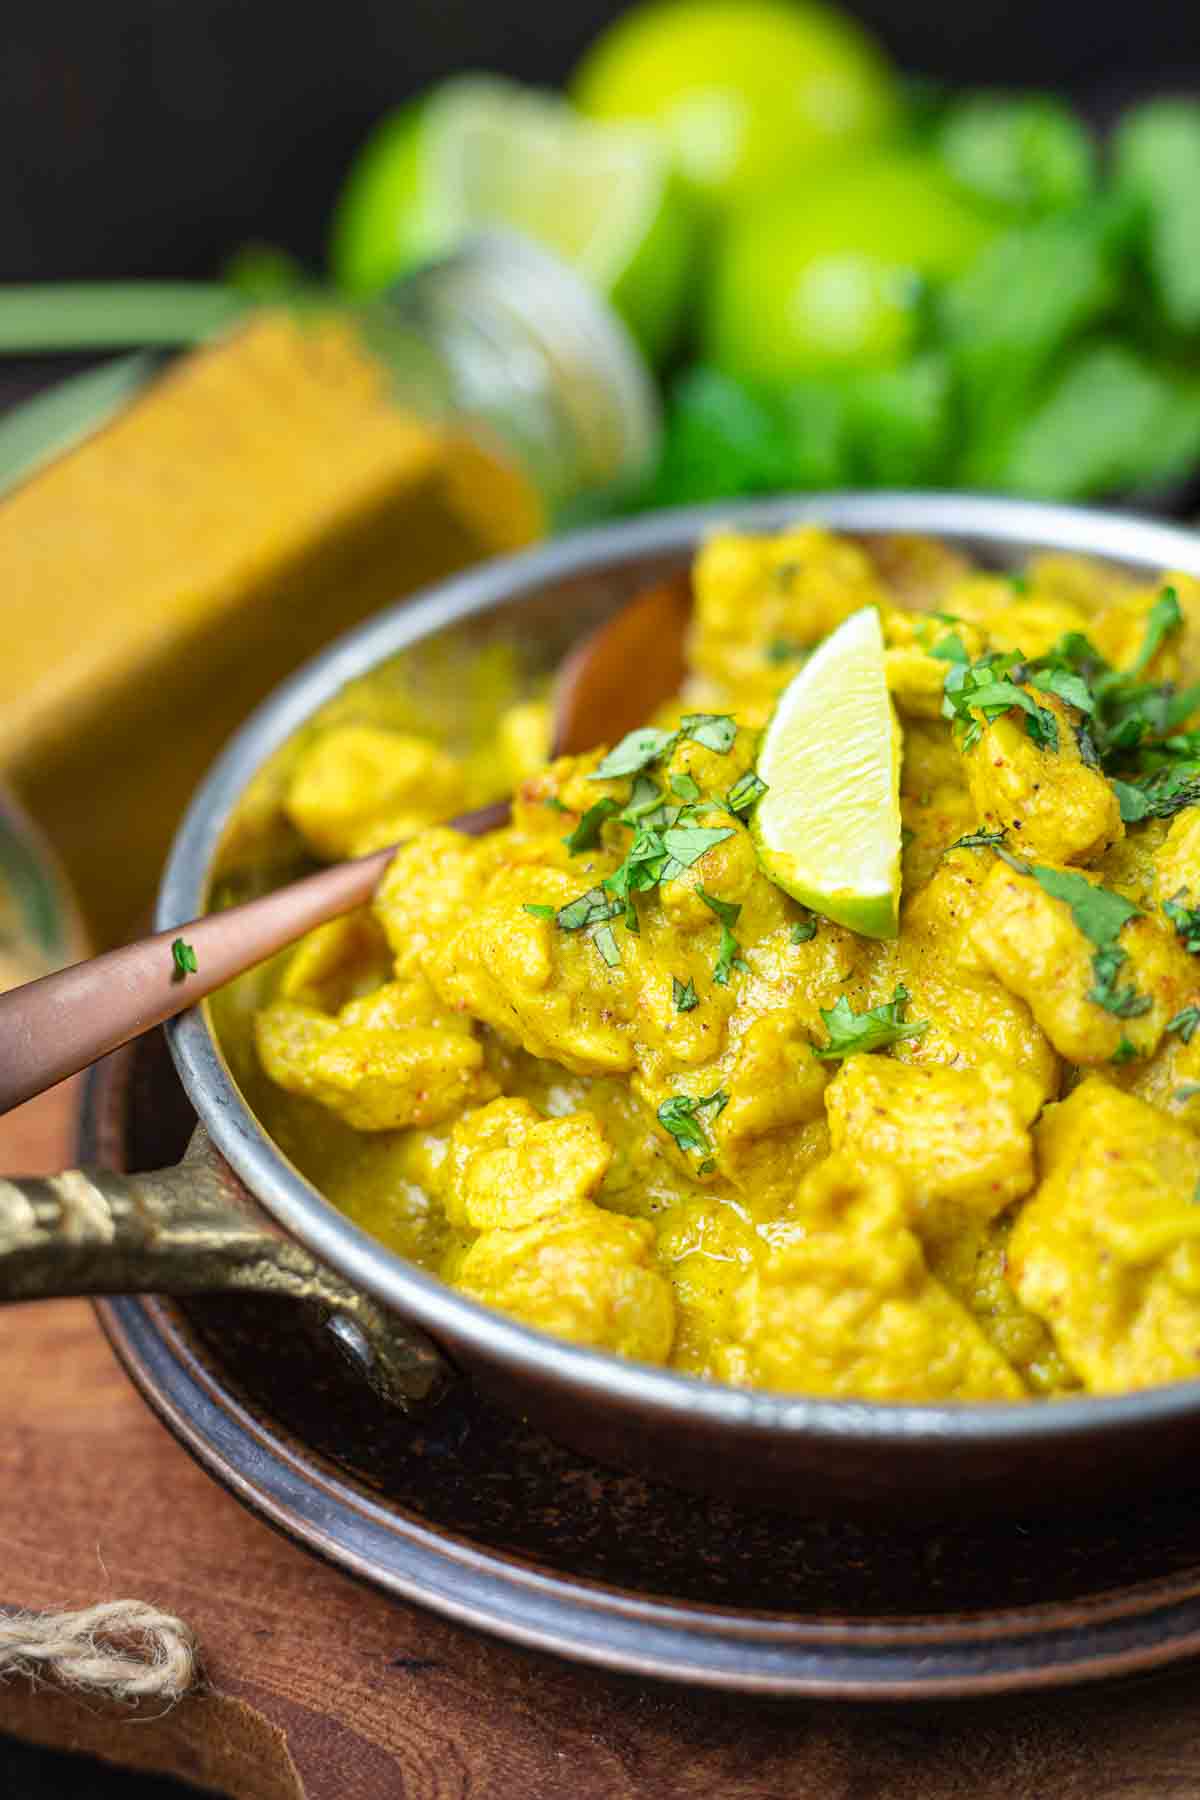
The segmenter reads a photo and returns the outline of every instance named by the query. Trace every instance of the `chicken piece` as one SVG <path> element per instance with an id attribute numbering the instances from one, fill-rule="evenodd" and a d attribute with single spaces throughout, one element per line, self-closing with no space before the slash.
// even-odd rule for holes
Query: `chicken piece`
<path id="1" fill-rule="evenodd" d="M 1010 1241 L 1009 1277 L 1023 1303 L 1047 1320 L 1063 1353 L 1092 1392 L 1120 1392 L 1200 1375 L 1200 1207 L 1195 1203 L 1200 1176 L 1200 1138 L 1141 1101 L 1095 1078 L 1083 1082 L 1066 1101 L 1048 1110 L 1036 1133 L 1043 1182 L 1021 1212 Z"/>
<path id="2" fill-rule="evenodd" d="M 1057 750 L 1036 742 L 1027 733 L 1027 716 L 1016 707 L 988 724 L 978 713 L 971 715 L 984 726 L 976 742 L 963 753 L 968 785 L 982 829 L 1007 831 L 1012 844 L 1039 858 L 1062 863 L 1092 863 L 1125 834 L 1116 793 L 1101 771 L 1083 759 L 1074 726 L 1079 716 L 1056 697 L 1033 690 L 1025 690 L 1055 719 Z"/>
<path id="3" fill-rule="evenodd" d="M 309 1004 L 280 999 L 255 1015 L 255 1039 L 260 1061 L 268 1076 L 286 1091 L 311 1097 L 359 1131 L 386 1131 L 434 1124 L 490 1097 L 496 1086 L 484 1068 L 483 1051 L 467 1020 L 443 1014 L 426 982 L 392 983 L 361 999 L 347 1002 L 335 1019 Z"/>
<path id="4" fill-rule="evenodd" d="M 1179 813 L 1172 822 L 1163 842 L 1153 854 L 1155 900 L 1160 908 L 1164 901 L 1177 903 L 1189 909 L 1200 904 L 1200 807 L 1188 807 Z"/>
<path id="5" fill-rule="evenodd" d="M 895 1046 L 895 1056 L 906 1062 L 989 1070 L 989 1086 L 1011 1099 L 1023 1120 L 1031 1119 L 1046 1100 L 1057 1095 L 1061 1076 L 1060 1060 L 1025 1002 L 1009 991 L 985 963 L 974 942 L 971 928 L 992 858 L 985 849 L 962 848 L 947 855 L 925 886 L 903 907 L 895 975 L 909 991 L 908 1017 L 928 1022 L 924 1034 Z"/>
<path id="6" fill-rule="evenodd" d="M 426 739 L 372 725 L 356 723 L 327 730 L 302 752 L 288 787 L 285 804 L 288 815 L 317 854 L 331 860 L 361 854 L 380 845 L 410 837 L 421 828 L 461 810 L 465 789 L 461 767 L 454 758 Z"/>
<path id="7" fill-rule="evenodd" d="M 857 1055 L 847 1058 L 825 1095 L 833 1151 L 891 1167 L 902 1177 L 910 1195 L 910 1221 L 927 1241 L 942 1241 L 966 1224 L 990 1220 L 1034 1186 L 1033 1148 L 1028 1123 L 1004 1092 L 989 1086 L 987 1072 L 901 1063 L 885 1056 Z"/>
<path id="8" fill-rule="evenodd" d="M 713 1361 L 725 1380 L 780 1391 L 879 1401 L 1017 1399 L 1025 1392 L 1016 1372 L 991 1347 L 965 1311 L 928 1272 L 920 1243 L 907 1224 L 908 1205 L 900 1176 L 890 1167 L 835 1154 L 806 1177 L 797 1199 L 796 1218 L 789 1231 L 779 1228 L 768 1255 L 745 1277 L 735 1296 L 732 1321 L 734 1342 L 717 1344 Z"/>
<path id="9" fill-rule="evenodd" d="M 377 920 L 371 912 L 364 908 L 316 928 L 302 939 L 287 962 L 277 988 L 278 998 L 301 1002 L 332 1014 L 348 1001 L 370 993 L 387 980 L 392 968 L 386 939 Z"/>
<path id="10" fill-rule="evenodd" d="M 676 1322 L 670 1286 L 653 1264 L 654 1231 L 650 1223 L 620 1216 L 588 1203 L 514 1230 L 497 1229 L 484 1232 L 457 1262 L 452 1283 L 468 1297 L 512 1315 L 525 1324 L 571 1341 L 654 1364 L 668 1360 Z"/>
<path id="11" fill-rule="evenodd" d="M 944 602 L 944 610 L 985 633 L 989 648 L 998 652 L 1018 651 L 1027 658 L 1042 656 L 1067 633 L 1088 630 L 1088 616 L 1075 605 L 1027 588 L 1018 590 L 1010 576 L 974 574 L 952 588 Z"/>
<path id="12" fill-rule="evenodd" d="M 500 1098 L 460 1119 L 451 1133 L 449 1153 L 439 1173 L 438 1187 L 449 1223 L 477 1231 L 517 1229 L 554 1214 L 560 1214 L 591 1200 L 602 1182 L 613 1155 L 594 1113 L 580 1112 L 561 1118 L 544 1118 L 523 1098 Z"/>
<path id="13" fill-rule="evenodd" d="M 387 936 L 398 974 L 419 971 L 433 947 L 441 943 L 478 902 L 488 875 L 501 849 L 502 833 L 476 840 L 448 828 L 432 827 L 396 852 L 376 892 L 372 906 Z"/>
<path id="14" fill-rule="evenodd" d="M 886 599 L 883 587 L 864 549 L 817 526 L 806 525 L 768 536 L 719 531 L 699 550 L 692 571 L 695 612 L 689 659 L 699 674 L 748 698 L 772 698 L 797 665 L 787 658 L 816 644 L 853 612 Z"/>
<path id="15" fill-rule="evenodd" d="M 1125 959 L 1110 969 L 1107 987 L 1101 950 L 1076 924 L 1069 903 L 1048 893 L 1035 878 L 996 860 L 983 885 L 970 936 L 987 966 L 1009 990 L 1026 1001 L 1036 1020 L 1059 1053 L 1075 1064 L 1100 1064 L 1153 1054 L 1169 1021 L 1185 1006 L 1197 983 L 1189 957 L 1152 919 L 1135 915 L 1120 930 L 1116 946 Z M 1081 881 L 1090 879 L 1080 871 L 1058 871 Z M 1109 1008 L 1091 996 L 1108 991 Z"/>
<path id="16" fill-rule="evenodd" d="M 1129 576 L 1113 566 L 1098 559 L 1069 553 L 1048 552 L 1032 556 L 1025 571 L 1030 591 L 1040 599 L 1053 600 L 1073 607 L 1089 618 L 1104 608 L 1125 597 L 1136 585 Z"/>
<path id="17" fill-rule="evenodd" d="M 1088 637 L 1105 660 L 1115 669 L 1127 670 L 1139 661 L 1147 642 L 1151 613 L 1162 597 L 1169 578 L 1150 587 L 1136 587 L 1103 609 L 1089 622 Z M 1177 681 L 1180 671 L 1180 652 L 1183 634 L 1177 629 L 1165 633 L 1151 658 L 1139 671 L 1147 682 Z"/>
<path id="18" fill-rule="evenodd" d="M 707 1193 L 671 1208 L 659 1223 L 656 1253 L 673 1289 L 677 1320 L 672 1365 L 694 1375 L 715 1376 L 717 1353 L 733 1342 L 735 1300 L 743 1281 L 763 1251 L 763 1245 L 751 1221 L 737 1204 Z"/>
<path id="19" fill-rule="evenodd" d="M 1040 1396 L 1062 1395 L 1080 1389 L 1079 1377 L 1062 1356 L 1045 1321 L 1024 1306 L 1007 1278 L 1008 1247 L 1013 1221 L 1012 1211 L 995 1219 L 968 1226 L 927 1249 L 931 1272 L 967 1311 L 990 1344 L 1011 1364 L 1031 1391 Z"/>

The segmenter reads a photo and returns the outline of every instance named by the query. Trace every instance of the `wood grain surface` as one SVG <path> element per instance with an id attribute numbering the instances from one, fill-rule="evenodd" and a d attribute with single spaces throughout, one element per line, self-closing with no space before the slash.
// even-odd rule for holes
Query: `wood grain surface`
<path id="1" fill-rule="evenodd" d="M 145 1409 L 116 1365 L 86 1303 L 69 1301 L 0 1310 L 4 1429 L 0 1436 L 0 1603 L 49 1608 L 132 1594 L 180 1612 L 195 1624 L 205 1650 L 206 1689 L 166 1714 L 109 1709 L 15 1681 L 0 1689 L 0 1729 L 30 1741 L 87 1752 L 126 1767 L 169 1772 L 243 1800 L 738 1800 L 1098 1800 L 1169 1800 L 1200 1795 L 1200 1672 L 1193 1668 L 1115 1686 L 1025 1699 L 900 1708 L 750 1701 L 600 1674 L 505 1646 L 368 1591 L 279 1539 L 206 1478 Z M 61 1167 L 71 1136 L 71 1095 L 59 1091 L 2 1122 L 0 1164 L 11 1170 Z"/>

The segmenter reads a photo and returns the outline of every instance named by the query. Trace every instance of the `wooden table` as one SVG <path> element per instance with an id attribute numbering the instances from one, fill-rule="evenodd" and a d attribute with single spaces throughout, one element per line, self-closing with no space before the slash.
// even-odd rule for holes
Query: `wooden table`
<path id="1" fill-rule="evenodd" d="M 169 1772 L 245 1800 L 672 1800 L 1171 1800 L 1200 1797 L 1200 1670 L 1193 1668 L 1113 1686 L 1011 1700 L 903 1708 L 750 1701 L 601 1674 L 508 1647 L 366 1590 L 273 1534 L 206 1477 L 154 1419 L 123 1377 L 86 1303 L 67 1301 L 0 1309 L 0 1361 L 4 1382 L 0 1604 L 44 1607 L 135 1595 L 185 1615 L 201 1635 L 208 1686 L 161 1717 L 109 1709 L 16 1681 L 0 1689 L 0 1730 L 37 1743 L 84 1751 L 129 1768 Z M 60 1167 L 69 1153 L 72 1097 L 62 1091 L 2 1122 L 0 1164 L 10 1170 Z"/>

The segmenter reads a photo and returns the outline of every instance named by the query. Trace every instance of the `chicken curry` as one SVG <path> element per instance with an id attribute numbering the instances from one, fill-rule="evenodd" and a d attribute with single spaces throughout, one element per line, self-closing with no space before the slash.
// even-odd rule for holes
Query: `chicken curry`
<path id="1" fill-rule="evenodd" d="M 467 1296 L 559 1337 L 723 1383 L 874 1401 L 975 1401 L 1118 1392 L 1200 1374 L 1200 729 L 1200 581 L 1171 571 L 1150 586 L 1081 559 L 1043 555 L 1017 575 L 985 571 L 922 539 L 857 543 L 809 525 L 768 537 L 718 533 L 697 554 L 687 690 L 669 713 L 615 747 L 547 763 L 548 707 L 526 700 L 506 713 L 487 756 L 458 758 L 427 737 L 345 718 L 314 734 L 291 769 L 283 805 L 315 854 L 336 859 L 404 838 L 371 909 L 314 931 L 284 963 L 253 1022 L 257 1056 L 275 1094 L 270 1128 L 334 1203 Z M 801 907 L 761 872 L 750 823 L 758 794 L 756 743 L 778 693 L 831 630 L 866 605 L 882 618 L 888 685 L 902 737 L 903 887 L 898 937 L 870 940 Z M 473 839 L 437 823 L 506 784 L 516 789 L 511 826 Z"/>

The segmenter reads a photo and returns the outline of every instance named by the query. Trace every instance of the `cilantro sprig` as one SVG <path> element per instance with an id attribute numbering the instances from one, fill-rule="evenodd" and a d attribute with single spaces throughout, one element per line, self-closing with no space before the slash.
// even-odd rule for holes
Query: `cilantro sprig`
<path id="1" fill-rule="evenodd" d="M 701 886 L 696 889 L 698 896 L 721 922 L 721 933 L 717 959 L 714 969 L 713 978 L 715 983 L 722 986 L 728 985 L 731 973 L 735 968 L 746 973 L 747 965 L 740 955 L 740 947 L 732 929 L 740 916 L 741 904 L 722 900 L 710 894 Z"/>
<path id="2" fill-rule="evenodd" d="M 910 996 L 903 984 L 897 984 L 891 1001 L 858 1013 L 854 1012 L 846 995 L 840 995 L 832 1009 L 819 1009 L 829 1035 L 828 1044 L 814 1048 L 814 1055 L 821 1060 L 839 1060 L 854 1054 L 869 1053 L 921 1035 L 928 1029 L 929 1020 L 905 1022 L 901 1016 Z"/>
<path id="3" fill-rule="evenodd" d="M 948 669 L 943 690 L 943 715 L 954 723 L 962 750 L 970 750 L 981 739 L 983 726 L 978 715 L 989 725 L 1015 708 L 1024 712 L 1027 736 L 1041 748 L 1057 753 L 1059 746 L 1058 723 L 1053 713 L 1041 705 L 1013 678 L 1012 671 L 1023 673 L 1024 666 L 1018 652 L 1002 654 L 991 652 L 972 663 L 954 661 Z"/>
<path id="4" fill-rule="evenodd" d="M 711 1155 L 713 1146 L 697 1114 L 713 1106 L 712 1120 L 716 1119 L 728 1104 L 730 1096 L 724 1089 L 719 1088 L 710 1095 L 699 1097 L 682 1094 L 672 1096 L 658 1106 L 656 1117 L 684 1154 L 698 1153 L 702 1157 L 698 1173 L 710 1173 L 717 1165 Z"/>
<path id="5" fill-rule="evenodd" d="M 1162 903 L 1162 911 L 1174 926 L 1177 935 L 1186 950 L 1193 955 L 1200 954 L 1200 906 L 1188 907 L 1182 903 L 1187 893 L 1187 889 L 1179 889 L 1173 898 Z"/>
<path id="6" fill-rule="evenodd" d="M 1048 895 L 1068 905 L 1075 926 L 1096 949 L 1092 959 L 1093 984 L 1085 997 L 1120 1019 L 1142 1016 L 1153 1005 L 1150 997 L 1139 994 L 1133 985 L 1121 986 L 1118 979 L 1129 955 L 1117 940 L 1128 921 L 1142 916 L 1140 909 L 1120 894 L 1088 880 L 1083 874 L 1025 862 L 997 845 L 996 853 L 1018 873 L 1032 877 Z"/>
<path id="7" fill-rule="evenodd" d="M 629 733 L 609 751 L 588 779 L 606 780 L 634 774 L 667 757 L 681 740 L 690 739 L 722 755 L 731 749 L 736 737 L 737 727 L 732 715 L 695 713 L 682 716 L 677 730 L 672 733 L 656 727 L 639 727 Z"/>

